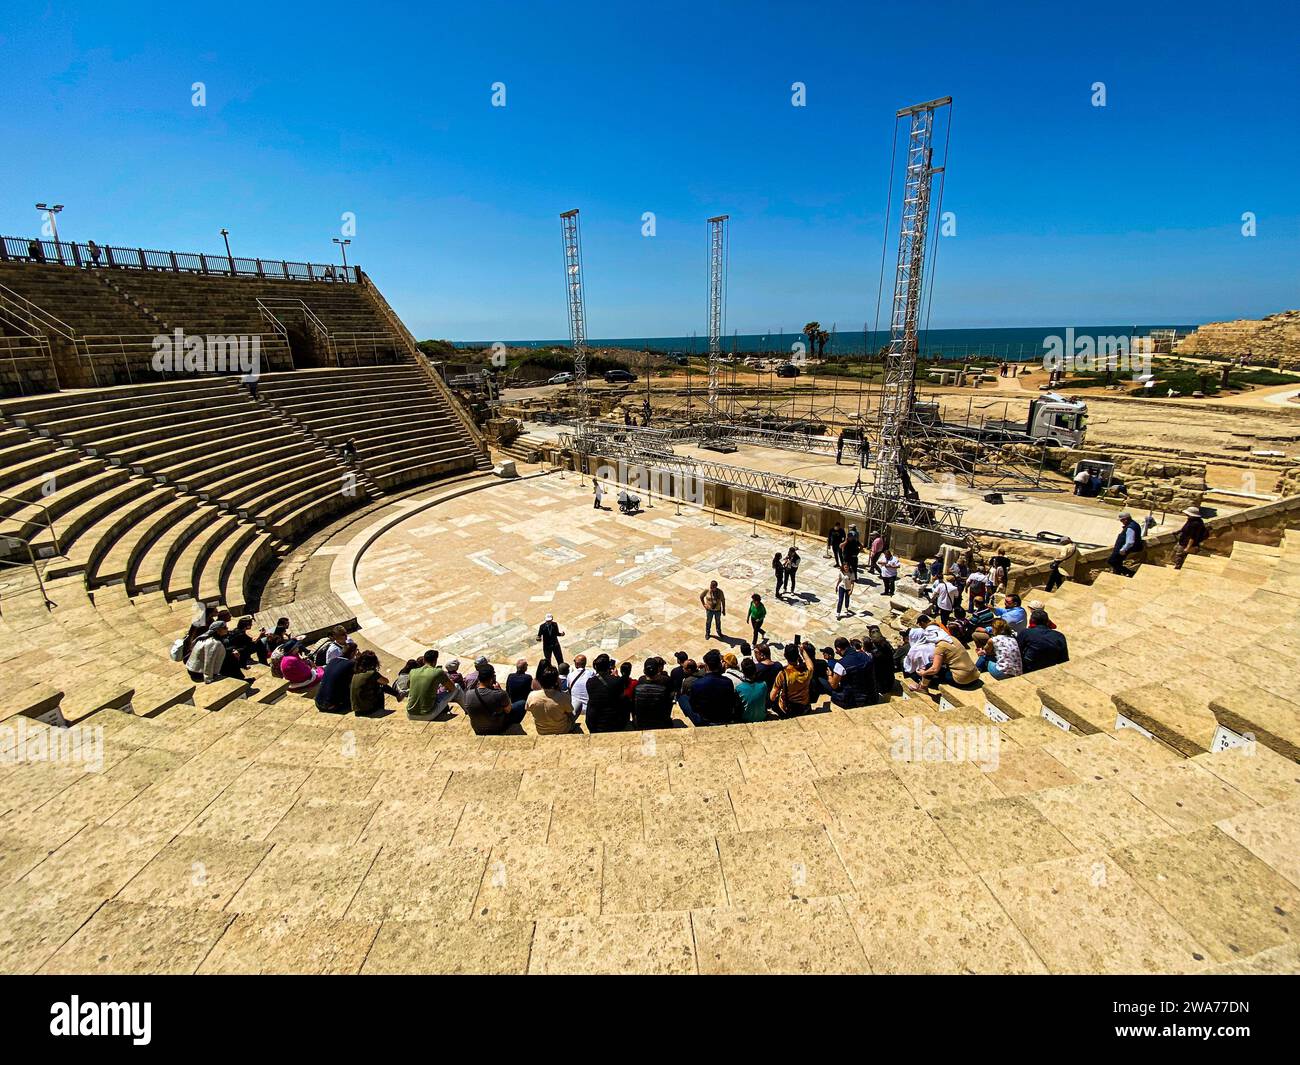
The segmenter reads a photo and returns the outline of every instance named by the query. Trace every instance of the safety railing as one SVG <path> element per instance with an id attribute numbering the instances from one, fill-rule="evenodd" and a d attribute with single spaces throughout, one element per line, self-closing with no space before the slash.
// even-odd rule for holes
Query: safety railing
<path id="1" fill-rule="evenodd" d="M 56 335 L 71 341 L 74 335 L 70 326 L 21 295 L 0 283 L 0 308 L 7 320 L 20 322 L 28 327 L 28 332 L 43 333 L 47 335 Z"/>
<path id="2" fill-rule="evenodd" d="M 336 354 L 341 364 L 343 354 L 349 354 L 355 357 L 359 365 L 367 349 L 374 365 L 380 365 L 381 350 L 389 352 L 393 351 L 401 344 L 392 333 L 380 332 L 353 331 L 332 333 Z"/>
<path id="3" fill-rule="evenodd" d="M 149 365 L 153 353 L 156 334 L 83 334 L 76 339 L 75 346 L 78 354 L 89 362 L 96 387 L 100 386 L 98 365 L 107 362 L 114 367 L 120 363 L 126 374 L 127 382 L 133 384 L 138 373 L 133 373 L 132 364 L 135 359 L 136 372 Z"/>
<path id="4" fill-rule="evenodd" d="M 44 337 L 23 335 L 15 337 L 0 336 L 0 362 L 8 363 L 11 369 L 13 381 L 20 395 L 27 395 L 30 374 L 24 368 L 39 366 L 48 369 L 51 378 L 50 382 L 55 389 L 60 388 L 57 370 L 48 341 Z"/>
<path id="5" fill-rule="evenodd" d="M 25 509 L 40 511 L 44 517 L 44 523 L 53 544 L 55 555 L 62 555 L 62 550 L 49 508 L 42 503 L 0 492 L 0 500 L 19 504 L 18 515 Z M 26 544 L 30 551 L 30 543 L 10 534 L 3 534 L 7 539 L 18 540 Z M 19 520 L 24 524 L 28 524 L 25 519 L 15 519 L 15 515 L 11 514 L 6 516 L 12 520 Z"/>
<path id="6" fill-rule="evenodd" d="M 180 252 L 84 243 L 4 236 L 0 238 L 0 261 L 16 261 L 60 265 L 83 268 L 108 268 L 324 282 L 329 283 L 358 283 L 361 269 L 355 266 L 344 268 L 328 264 L 231 256 L 222 254 Z"/>

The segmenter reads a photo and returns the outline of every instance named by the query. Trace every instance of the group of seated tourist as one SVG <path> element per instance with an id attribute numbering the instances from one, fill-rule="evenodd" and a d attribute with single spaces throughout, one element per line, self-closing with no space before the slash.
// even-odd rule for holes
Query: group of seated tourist
<path id="1" fill-rule="evenodd" d="M 970 690 L 980 686 L 982 672 L 1000 681 L 1068 661 L 1068 641 L 1052 621 L 1047 611 L 1035 603 L 1027 611 L 1017 594 L 1006 594 L 1002 608 L 985 607 L 980 600 L 978 609 L 969 612 L 955 604 L 947 621 L 922 614 L 907 634 L 908 643 L 902 665 L 910 690 L 927 694 L 943 684 Z"/>
<path id="2" fill-rule="evenodd" d="M 919 614 L 894 645 L 877 625 L 869 625 L 863 637 L 839 636 L 821 649 L 797 635 L 789 643 L 762 641 L 738 642 L 740 654 L 711 648 L 697 659 L 677 650 L 671 668 L 662 656 L 645 657 L 638 676 L 634 664 L 601 652 L 590 661 L 582 653 L 562 662 L 557 641 L 545 646 L 547 627 L 541 628 L 544 656 L 531 671 L 523 658 L 503 678 L 485 657 L 478 657 L 471 671 L 462 675 L 458 659 L 441 666 L 437 649 L 406 662 L 391 681 L 382 674 L 376 652 L 360 649 L 341 625 L 313 648 L 290 632 L 290 619 L 281 617 L 273 631 L 254 630 L 251 616 L 234 621 L 228 611 L 211 609 L 172 649 L 172 658 L 183 662 L 196 682 L 231 677 L 242 679 L 252 662 L 264 664 L 294 692 L 313 694 L 319 712 L 384 715 L 386 695 L 404 704 L 411 720 L 437 720 L 459 706 L 477 734 L 497 734 L 519 725 L 528 714 L 538 735 L 575 732 L 582 717 L 588 732 L 674 728 L 675 711 L 701 727 L 804 715 L 825 698 L 840 709 L 869 706 L 894 693 L 899 675 L 909 691 L 932 696 L 942 684 L 969 690 L 980 687 L 982 673 L 999 681 L 1068 661 L 1068 643 L 1039 603 L 1024 604 L 1015 592 L 993 605 L 1009 565 L 1002 550 L 984 571 L 967 568 L 959 558 L 951 571 L 921 563 L 916 574 L 932 610 Z"/>

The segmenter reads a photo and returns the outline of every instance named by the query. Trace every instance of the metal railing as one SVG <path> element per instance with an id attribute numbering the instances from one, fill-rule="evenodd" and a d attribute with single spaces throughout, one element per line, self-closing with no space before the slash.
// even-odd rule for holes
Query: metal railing
<path id="1" fill-rule="evenodd" d="M 344 352 L 350 352 L 360 364 L 364 348 L 369 347 L 371 359 L 375 366 L 380 364 L 380 348 L 392 350 L 399 346 L 399 341 L 392 333 L 380 332 L 350 331 L 333 333 L 332 338 L 335 348 L 336 358 L 341 363 L 341 357 Z"/>
<path id="2" fill-rule="evenodd" d="M 56 556 L 62 555 L 62 550 L 50 511 L 45 504 L 4 493 L 0 493 L 0 500 L 16 503 L 20 505 L 16 514 L 21 514 L 23 509 L 32 509 L 39 510 L 44 516 L 46 528 L 49 532 Z M 10 534 L 3 534 L 9 539 L 18 540 L 26 544 L 30 554 L 30 543 Z M 11 515 L 6 516 L 23 524 L 29 524 L 25 520 Z"/>
<path id="3" fill-rule="evenodd" d="M 126 373 L 128 383 L 136 383 L 132 370 L 132 359 L 143 358 L 147 366 L 154 349 L 155 334 L 84 334 L 75 340 L 74 345 L 78 355 L 89 362 L 96 387 L 100 386 L 97 363 L 105 361 L 115 364 L 120 361 Z"/>
<path id="4" fill-rule="evenodd" d="M 17 337 L 0 336 L 0 359 L 9 363 L 20 395 L 27 395 L 27 375 L 20 371 L 20 366 L 44 366 L 49 369 L 55 389 L 59 388 L 59 379 L 48 341 L 44 337 L 26 335 Z"/>
<path id="5" fill-rule="evenodd" d="M 284 342 L 290 352 L 292 365 L 292 347 L 289 340 L 288 328 L 276 312 L 278 311 L 303 315 L 304 320 L 309 329 L 314 332 L 324 346 L 327 353 L 339 366 L 339 361 L 329 329 L 302 299 L 288 297 L 257 298 L 257 305 L 262 317 L 270 323 Z"/>
<path id="6" fill-rule="evenodd" d="M 285 313 L 302 315 L 309 329 L 318 337 L 330 358 L 340 367 L 344 366 L 343 355 L 350 354 L 359 366 L 367 348 L 369 360 L 375 365 L 380 365 L 380 348 L 396 349 L 401 341 L 390 332 L 358 330 L 332 331 L 303 299 L 287 297 L 269 297 L 257 299 L 257 305 L 263 317 L 270 322 L 279 334 L 288 342 L 288 330 L 280 315 Z"/>
<path id="7" fill-rule="evenodd" d="M 12 322 L 16 320 L 37 333 L 56 334 L 69 341 L 74 339 L 73 329 L 65 323 L 18 293 L 0 283 L 0 310 L 5 311 L 5 317 Z"/>
<path id="8" fill-rule="evenodd" d="M 344 283 L 358 283 L 360 278 L 360 267 L 350 266 L 346 269 L 329 264 L 228 256 L 224 254 L 191 253 L 73 242 L 4 236 L 0 238 L 0 261 L 32 262 L 82 268 L 108 268 L 292 280 Z"/>

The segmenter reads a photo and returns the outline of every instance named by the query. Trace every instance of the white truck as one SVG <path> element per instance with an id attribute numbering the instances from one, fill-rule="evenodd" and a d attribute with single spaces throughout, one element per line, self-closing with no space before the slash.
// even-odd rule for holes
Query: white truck
<path id="1" fill-rule="evenodd" d="M 1086 434 L 1087 406 L 1085 401 L 1068 399 L 1055 392 L 1045 392 L 1031 399 L 1026 421 L 992 420 L 970 425 L 940 421 L 937 401 L 916 402 L 913 409 L 915 418 L 955 435 L 987 442 L 1040 443 L 1049 446 L 1074 448 L 1082 446 Z"/>
<path id="2" fill-rule="evenodd" d="M 1085 401 L 1068 399 L 1056 393 L 1047 392 L 1031 400 L 1025 431 L 1032 440 L 1045 442 L 1048 446 L 1078 447 L 1083 444 L 1086 430 L 1087 414 L 1087 405 Z"/>

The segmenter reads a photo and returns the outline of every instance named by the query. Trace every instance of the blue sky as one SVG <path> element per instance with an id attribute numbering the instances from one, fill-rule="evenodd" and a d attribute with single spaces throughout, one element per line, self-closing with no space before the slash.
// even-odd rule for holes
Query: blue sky
<path id="1" fill-rule="evenodd" d="M 37 200 L 62 201 L 61 236 L 141 247 L 218 250 L 224 224 L 237 254 L 330 260 L 344 211 L 357 216 L 352 252 L 418 336 L 505 340 L 567 335 L 558 212 L 581 208 L 590 336 L 677 335 L 706 330 L 706 217 L 732 215 L 728 328 L 750 333 L 817 319 L 851 331 L 874 319 L 894 111 L 948 93 L 955 99 L 944 209 L 956 213 L 957 233 L 940 244 L 932 327 L 1198 322 L 1300 307 L 1300 69 L 1296 4 L 1001 4 L 581 3 L 206 5 L 1 3 L 0 232 L 34 236 Z M 806 107 L 791 106 L 792 82 L 806 83 Z M 191 106 L 191 83 L 206 84 L 206 107 Z M 506 84 L 506 107 L 491 106 L 493 82 Z M 644 211 L 655 212 L 657 235 L 641 236 Z M 1257 216 L 1257 236 L 1241 236 L 1245 211 Z M 1106 107 L 1091 105 L 1096 81 L 1106 83 Z"/>

